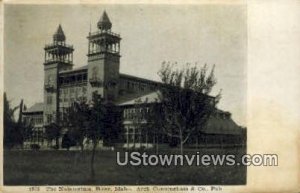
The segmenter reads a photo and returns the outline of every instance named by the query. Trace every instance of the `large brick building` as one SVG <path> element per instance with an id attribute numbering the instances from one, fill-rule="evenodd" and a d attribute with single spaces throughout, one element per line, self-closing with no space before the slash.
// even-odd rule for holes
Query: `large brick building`
<path id="1" fill-rule="evenodd" d="M 95 91 L 106 99 L 112 101 L 123 109 L 124 125 L 125 128 L 124 145 L 130 146 L 132 142 L 140 144 L 146 143 L 144 139 L 139 138 L 141 131 L 134 127 L 132 121 L 135 117 L 132 117 L 136 100 L 141 100 L 147 103 L 150 103 L 158 100 L 157 94 L 160 84 L 162 83 L 130 75 L 120 73 L 120 43 L 121 39 L 120 35 L 111 31 L 112 25 L 105 11 L 97 24 L 98 30 L 88 35 L 87 65 L 77 68 L 73 68 L 73 46 L 66 43 L 66 37 L 60 24 L 53 38 L 53 43 L 45 45 L 44 78 L 44 102 L 35 104 L 30 108 L 23 112 L 24 118 L 30 120 L 33 124 L 35 128 L 32 136 L 27 142 L 27 144 L 38 144 L 45 147 L 48 143 L 44 139 L 44 126 L 63 118 L 64 111 L 66 111 L 74 101 L 83 100 L 89 101 Z M 214 118 L 208 125 L 210 126 L 200 140 L 207 143 L 213 137 L 216 144 L 224 141 L 224 135 L 227 140 L 234 139 L 235 143 L 237 138 L 242 140 L 245 130 L 238 126 L 230 117 L 230 113 L 219 111 Z M 151 140 L 147 139 L 147 145 L 151 146 Z"/>

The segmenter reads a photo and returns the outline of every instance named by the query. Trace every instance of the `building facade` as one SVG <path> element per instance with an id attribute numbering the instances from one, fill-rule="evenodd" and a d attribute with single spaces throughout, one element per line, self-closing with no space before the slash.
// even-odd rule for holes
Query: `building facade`
<path id="1" fill-rule="evenodd" d="M 123 109 L 124 125 L 125 129 L 124 146 L 130 147 L 131 146 L 138 147 L 142 146 L 153 147 L 154 139 L 150 138 L 146 135 L 142 135 L 142 131 L 134 126 L 134 115 L 136 111 L 148 111 L 146 106 L 144 110 L 135 106 L 137 100 L 147 103 L 157 102 L 158 98 L 158 88 L 162 83 L 130 75 L 120 73 L 120 46 L 121 38 L 119 34 L 112 32 L 112 24 L 105 10 L 97 24 L 97 31 L 88 33 L 88 38 L 87 65 L 77 68 L 73 68 L 73 46 L 66 43 L 66 37 L 60 24 L 53 37 L 53 41 L 45 46 L 44 67 L 44 102 L 35 104 L 30 108 L 23 112 L 24 119 L 31 120 L 35 128 L 31 139 L 27 140 L 27 144 L 38 144 L 42 146 L 46 146 L 46 142 L 43 137 L 45 131 L 44 126 L 64 119 L 63 116 L 68 108 L 76 101 L 90 101 L 94 92 L 98 92 L 106 101 L 111 101 Z M 220 122 L 221 125 L 216 124 L 207 132 L 207 136 L 214 135 L 229 135 L 233 138 L 242 138 L 241 135 L 245 131 L 231 120 L 230 114 L 220 111 L 214 121 Z M 165 142 L 164 136 L 161 136 L 160 142 Z"/>

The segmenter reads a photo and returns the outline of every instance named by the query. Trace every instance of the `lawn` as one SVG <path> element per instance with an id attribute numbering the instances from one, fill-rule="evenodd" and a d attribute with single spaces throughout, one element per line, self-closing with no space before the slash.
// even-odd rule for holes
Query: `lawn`
<path id="1" fill-rule="evenodd" d="M 96 175 L 95 180 L 90 181 L 90 160 L 91 152 L 87 151 L 83 152 L 73 151 L 7 151 L 4 152 L 4 184 L 7 185 L 94 185 L 213 185 L 229 185 L 246 184 L 246 166 L 240 166 L 172 166 L 168 167 L 164 166 L 137 166 L 118 166 L 116 162 L 116 151 L 96 151 L 95 166 Z M 224 149 L 210 148 L 199 150 L 200 154 L 231 154 L 240 155 L 246 151 L 241 148 L 226 148 Z M 195 150 L 191 151 L 186 151 L 188 154 L 195 153 Z M 169 154 L 176 150 L 167 150 Z"/>

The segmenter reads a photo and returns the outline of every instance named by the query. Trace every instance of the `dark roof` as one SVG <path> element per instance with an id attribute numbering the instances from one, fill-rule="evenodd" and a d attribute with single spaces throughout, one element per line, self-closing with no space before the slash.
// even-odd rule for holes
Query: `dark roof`
<path id="1" fill-rule="evenodd" d="M 65 41 L 66 38 L 64 33 L 60 24 L 59 24 L 58 28 L 56 32 L 53 36 L 53 40 L 56 41 Z"/>
<path id="2" fill-rule="evenodd" d="M 207 125 L 203 128 L 202 132 L 204 133 L 211 134 L 222 134 L 235 135 L 239 135 L 243 133 L 244 131 L 244 129 L 235 123 L 232 119 L 230 115 L 231 114 L 227 112 L 219 113 L 221 112 L 217 113 L 213 114 L 215 115 L 210 116 L 209 121 L 208 119 Z"/>
<path id="3" fill-rule="evenodd" d="M 107 11 L 104 11 L 100 19 L 97 24 L 98 28 L 101 29 L 106 30 L 111 29 L 112 23 L 111 23 L 109 18 L 106 12 Z"/>
<path id="4" fill-rule="evenodd" d="M 106 22 L 111 23 L 109 18 L 105 10 L 104 11 L 99 21 L 102 22 Z"/>
<path id="5" fill-rule="evenodd" d="M 163 83 L 157 81 L 151 80 L 144 78 L 139 77 L 131 75 L 120 73 L 120 77 L 121 79 L 123 78 L 128 79 L 132 79 L 136 80 L 150 83 L 159 85 Z M 59 72 L 61 74 L 76 72 L 81 71 L 86 71 L 88 69 L 88 65 L 85 65 L 83 66 L 69 70 L 67 70 Z"/>
<path id="6" fill-rule="evenodd" d="M 151 80 L 144 78 L 139 77 L 131 75 L 120 73 L 120 78 L 133 79 L 145 82 L 156 84 L 161 85 L 159 84 L 163 84 L 162 82 Z"/>
<path id="7" fill-rule="evenodd" d="M 81 71 L 86 71 L 88 69 L 88 65 L 85 65 L 74 69 L 62 71 L 58 73 L 60 74 L 69 73 Z"/>
<path id="8" fill-rule="evenodd" d="M 28 113 L 39 112 L 43 112 L 43 103 L 42 102 L 40 103 L 36 103 L 25 111 L 22 113 Z"/>

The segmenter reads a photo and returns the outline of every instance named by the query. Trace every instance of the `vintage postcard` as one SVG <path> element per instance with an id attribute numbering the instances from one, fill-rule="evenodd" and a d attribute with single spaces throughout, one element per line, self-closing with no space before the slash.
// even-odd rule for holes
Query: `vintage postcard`
<path id="1" fill-rule="evenodd" d="M 299 18 L 300 3 L 296 1 L 284 2 L 207 1 L 193 2 L 174 1 L 149 2 L 65 1 L 6 1 L 2 2 L 3 74 L 2 114 L 3 122 L 3 153 L 2 192 L 247 192 L 297 192 L 300 184 L 299 149 L 299 93 L 300 83 L 299 52 L 300 30 Z M 279 16 L 285 14 L 285 19 Z"/>

